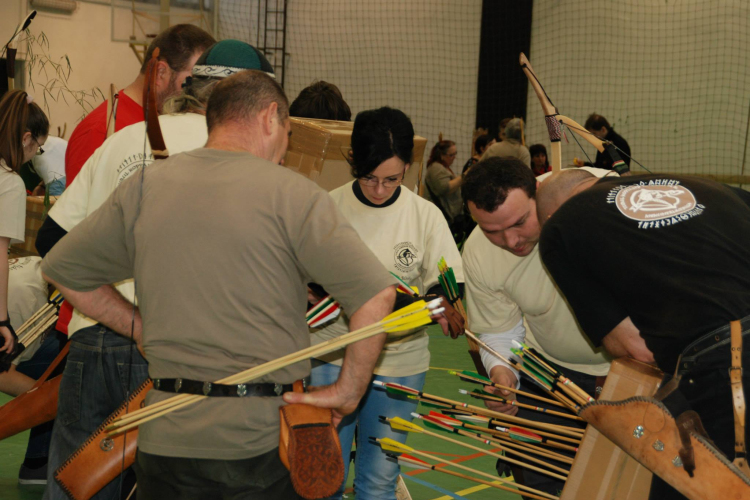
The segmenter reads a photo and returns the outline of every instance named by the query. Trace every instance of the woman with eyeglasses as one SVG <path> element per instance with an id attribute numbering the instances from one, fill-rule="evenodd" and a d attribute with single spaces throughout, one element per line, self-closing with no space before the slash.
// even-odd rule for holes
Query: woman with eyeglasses
<path id="1" fill-rule="evenodd" d="M 18 173 L 22 165 L 32 159 L 40 150 L 47 138 L 49 127 L 48 119 L 37 104 L 33 103 L 25 91 L 15 90 L 6 93 L 0 101 L 0 289 L 0 333 L 4 342 L 0 348 L 0 352 L 13 352 L 17 340 L 11 326 L 8 311 L 8 280 L 9 276 L 8 251 L 10 244 L 24 242 L 26 213 L 26 192 L 24 183 Z"/>
<path id="2" fill-rule="evenodd" d="M 418 288 L 420 295 L 442 294 L 438 281 L 438 262 L 442 256 L 453 269 L 459 282 L 463 282 L 461 258 L 444 218 L 436 207 L 401 185 L 412 158 L 414 130 L 409 118 L 400 110 L 385 107 L 359 113 L 355 119 L 351 140 L 353 181 L 330 193 L 345 217 L 385 267 L 410 285 Z M 405 443 L 406 433 L 393 432 L 387 423 L 379 422 L 380 415 L 411 420 L 411 413 L 417 409 L 417 401 L 396 397 L 379 388 L 371 387 L 362 399 L 356 411 L 344 418 L 338 430 L 347 474 L 351 447 L 357 426 L 357 445 L 354 480 L 356 497 L 360 500 L 394 500 L 396 483 L 399 471 L 398 465 L 386 459 L 379 446 L 368 441 L 369 437 L 389 437 Z M 425 327 L 401 337 L 389 337 L 374 371 L 374 380 L 397 383 L 421 390 L 429 364 L 428 338 Z M 313 360 L 312 385 L 327 385 L 336 381 L 341 369 L 342 351 Z M 313 343 L 319 343 L 348 332 L 345 310 L 335 323 L 313 333 Z M 456 337 L 463 332 L 463 322 L 446 298 L 446 316 L 451 320 L 440 319 L 444 333 Z M 408 296 L 399 292 L 396 308 L 411 300 Z M 342 488 L 335 498 L 341 498 Z"/>

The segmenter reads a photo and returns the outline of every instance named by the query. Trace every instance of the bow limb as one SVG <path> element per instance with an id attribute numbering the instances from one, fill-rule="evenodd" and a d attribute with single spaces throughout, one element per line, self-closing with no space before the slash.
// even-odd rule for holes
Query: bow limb
<path id="1" fill-rule="evenodd" d="M 599 152 L 606 153 L 610 156 L 613 162 L 613 169 L 622 175 L 630 170 L 621 158 L 612 144 L 601 140 L 571 118 L 560 114 L 546 93 L 525 54 L 521 53 L 519 59 L 520 64 L 539 100 L 543 110 L 551 143 L 550 162 L 553 172 L 562 169 L 562 152 L 561 148 L 562 128 L 563 124 L 595 147 Z"/>
<path id="2" fill-rule="evenodd" d="M 539 100 L 544 113 L 550 139 L 551 143 L 550 162 L 553 172 L 561 170 L 562 161 L 561 156 L 562 152 L 561 148 L 562 128 L 558 119 L 557 120 L 558 113 L 557 109 L 548 97 L 534 71 L 525 55 L 521 53 L 519 59 L 520 64 Z"/>
<path id="3" fill-rule="evenodd" d="M 157 92 L 156 86 L 159 48 L 156 48 L 153 52 L 152 57 L 147 66 L 145 77 L 145 83 L 143 92 L 144 114 L 147 135 L 152 151 L 155 160 L 166 159 L 169 155 L 162 133 L 159 121 L 159 111 L 156 98 Z"/>

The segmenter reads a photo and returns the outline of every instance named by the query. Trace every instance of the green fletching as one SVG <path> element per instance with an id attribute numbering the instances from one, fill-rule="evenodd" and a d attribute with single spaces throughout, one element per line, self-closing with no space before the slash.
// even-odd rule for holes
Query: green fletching
<path id="1" fill-rule="evenodd" d="M 454 432 L 453 426 L 448 426 L 447 424 L 441 425 L 435 422 L 426 419 L 422 419 L 423 423 L 426 428 L 452 433 Z"/>
<path id="2" fill-rule="evenodd" d="M 464 370 L 466 371 L 461 371 L 461 374 L 466 375 L 465 376 L 480 380 L 487 383 L 487 385 L 493 385 L 492 381 L 488 378 L 483 376 L 478 373 Z"/>
<path id="3" fill-rule="evenodd" d="M 533 370 L 536 373 L 545 379 L 550 383 L 554 382 L 554 379 L 544 367 L 540 365 L 532 358 L 528 356 L 524 356 L 522 359 L 523 365 L 528 368 Z"/>
<path id="4" fill-rule="evenodd" d="M 508 434 L 513 440 L 530 443 L 542 443 L 541 439 L 537 439 L 526 436 L 523 435 L 513 431 L 510 431 Z"/>

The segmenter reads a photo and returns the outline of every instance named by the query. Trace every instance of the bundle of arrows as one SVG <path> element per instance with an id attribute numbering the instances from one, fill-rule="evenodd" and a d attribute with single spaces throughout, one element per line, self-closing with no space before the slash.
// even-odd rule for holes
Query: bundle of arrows
<path id="1" fill-rule="evenodd" d="M 577 414 L 582 406 L 594 400 L 591 396 L 557 370 L 540 354 L 534 349 L 522 343 L 514 341 L 517 348 L 512 350 L 513 354 L 520 359 L 509 359 L 494 350 L 471 332 L 466 329 L 465 334 L 489 353 L 516 369 L 547 394 L 564 405 L 568 409 Z"/>
<path id="2" fill-rule="evenodd" d="M 379 322 L 311 347 L 287 355 L 217 381 L 216 383 L 233 385 L 247 383 L 292 364 L 340 349 L 352 343 L 383 333 L 393 333 L 411 330 L 430 323 L 431 317 L 442 313 L 444 309 L 440 307 L 441 298 L 428 302 L 420 300 L 389 315 Z M 107 429 L 110 437 L 126 432 L 144 423 L 195 403 L 206 398 L 206 396 L 181 394 L 131 412 L 112 422 Z"/>
<path id="3" fill-rule="evenodd" d="M 440 275 L 438 278 L 440 284 L 446 295 L 459 313 L 466 319 L 467 315 L 460 298 L 460 291 L 453 269 L 447 265 L 445 260 L 442 256 L 438 263 L 438 268 Z"/>
<path id="4" fill-rule="evenodd" d="M 22 324 L 16 332 L 18 339 L 18 346 L 12 354 L 3 356 L 3 362 L 5 366 L 22 353 L 27 348 L 35 342 L 42 340 L 47 332 L 54 326 L 57 321 L 60 305 L 64 299 L 59 291 L 55 291 L 46 304 L 42 307 Z"/>

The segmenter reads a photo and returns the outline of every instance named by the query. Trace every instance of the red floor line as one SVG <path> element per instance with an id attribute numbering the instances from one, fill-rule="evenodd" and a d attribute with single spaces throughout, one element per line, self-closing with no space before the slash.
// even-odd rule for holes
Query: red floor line
<path id="1" fill-rule="evenodd" d="M 460 457 L 449 461 L 452 463 L 459 463 L 474 459 L 486 456 L 486 453 L 476 453 L 474 454 Z M 407 472 L 406 471 L 406 475 L 410 476 L 414 476 L 425 472 L 429 472 L 429 470 L 420 469 Z M 435 464 L 435 466 L 439 468 L 448 466 L 443 463 Z M 496 453 L 501 450 L 498 448 L 494 448 L 487 451 L 490 451 Z"/>

